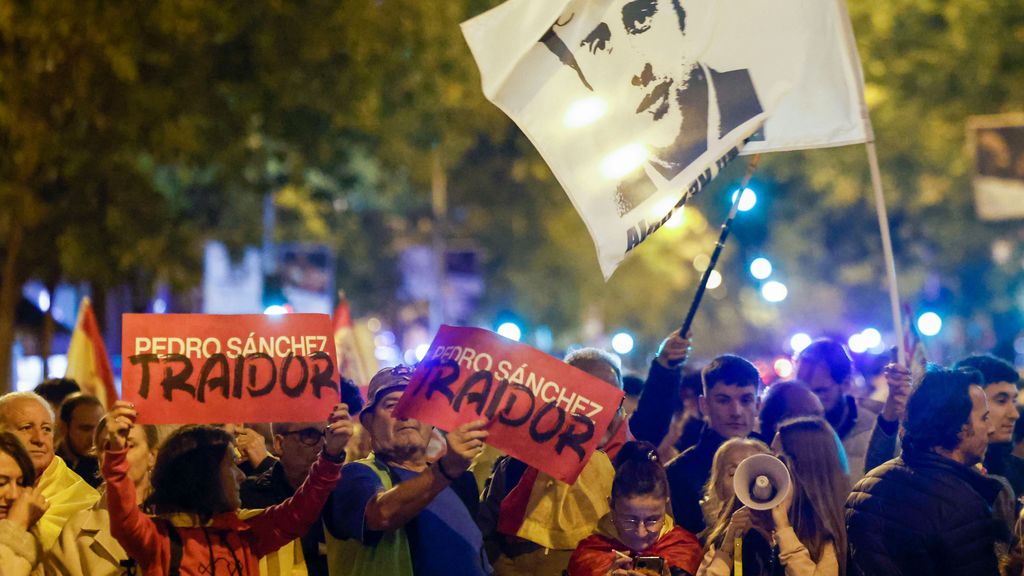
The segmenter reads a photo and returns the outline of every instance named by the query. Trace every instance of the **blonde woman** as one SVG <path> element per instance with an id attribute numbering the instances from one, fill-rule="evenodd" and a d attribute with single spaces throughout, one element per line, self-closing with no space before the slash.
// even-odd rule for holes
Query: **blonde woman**
<path id="1" fill-rule="evenodd" d="M 733 573 L 735 540 L 741 537 L 743 544 L 743 570 L 745 576 L 784 574 L 788 576 L 845 576 L 847 545 L 844 506 L 850 483 L 844 471 L 837 435 L 824 419 L 807 417 L 789 420 L 781 424 L 772 444 L 773 453 L 789 468 L 793 485 L 788 496 L 770 511 L 756 512 L 741 506 L 735 495 L 709 536 L 707 552 L 696 576 L 727 576 Z"/>
<path id="2" fill-rule="evenodd" d="M 716 452 L 713 461 L 711 475 L 704 491 L 704 497 L 701 501 L 701 505 L 705 519 L 705 523 L 709 528 L 700 535 L 702 540 L 706 542 L 706 537 L 714 527 L 722 511 L 722 507 L 730 501 L 734 495 L 733 480 L 736 468 L 744 459 L 755 454 L 771 454 L 770 449 L 766 444 L 758 440 L 750 438 L 734 438 L 723 443 Z"/>

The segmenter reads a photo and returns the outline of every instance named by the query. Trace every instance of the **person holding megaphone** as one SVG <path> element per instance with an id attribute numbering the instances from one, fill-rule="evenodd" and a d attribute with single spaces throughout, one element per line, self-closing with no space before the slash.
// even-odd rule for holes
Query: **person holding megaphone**
<path id="1" fill-rule="evenodd" d="M 719 576 L 845 576 L 846 550 L 847 546 L 844 509 L 849 483 L 843 467 L 838 440 L 831 426 L 821 418 L 805 417 L 782 422 L 772 443 L 774 455 L 756 454 L 741 462 L 734 475 L 734 497 L 726 505 L 708 536 L 705 557 L 696 575 Z"/>

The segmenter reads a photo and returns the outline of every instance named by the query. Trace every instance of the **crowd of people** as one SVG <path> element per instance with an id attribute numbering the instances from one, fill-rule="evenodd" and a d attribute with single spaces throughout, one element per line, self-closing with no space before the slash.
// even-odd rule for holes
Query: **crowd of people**
<path id="1" fill-rule="evenodd" d="M 816 340 L 795 358 L 796 379 L 765 387 L 754 364 L 736 355 L 720 355 L 697 372 L 687 366 L 690 340 L 674 333 L 667 338 L 644 379 L 624 375 L 618 357 L 595 347 L 573 351 L 564 362 L 625 392 L 627 397 L 576 481 L 568 485 L 488 444 L 488 422 L 480 419 L 443 433 L 420 421 L 400 418 L 393 412 L 414 374 L 408 365 L 382 369 L 370 380 L 365 398 L 343 378 L 341 401 L 322 421 L 158 427 L 139 424 L 137 407 L 120 400 L 108 407 L 64 378 L 43 382 L 33 391 L 0 396 L 0 575 L 118 576 L 123 575 L 267 576 L 434 575 L 626 576 L 731 575 L 1023 575 L 1019 496 L 1024 496 L 1024 430 L 1017 401 L 1020 378 L 1013 366 L 990 355 L 967 357 L 948 369 L 933 365 L 915 382 L 908 368 L 892 362 L 884 369 L 885 401 L 857 397 L 852 393 L 857 373 L 845 347 L 829 339 Z M 766 506 L 751 504 L 743 463 L 771 457 L 789 474 Z"/>

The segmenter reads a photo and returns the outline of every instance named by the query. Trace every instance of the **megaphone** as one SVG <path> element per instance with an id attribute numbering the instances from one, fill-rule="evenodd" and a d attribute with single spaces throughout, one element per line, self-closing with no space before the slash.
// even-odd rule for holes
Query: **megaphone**
<path id="1" fill-rule="evenodd" d="M 764 454 L 755 454 L 744 459 L 736 469 L 734 477 L 734 491 L 737 497 L 744 505 L 753 510 L 770 510 L 779 504 L 788 494 L 791 488 L 791 477 L 788 469 L 782 461 L 772 455 Z"/>

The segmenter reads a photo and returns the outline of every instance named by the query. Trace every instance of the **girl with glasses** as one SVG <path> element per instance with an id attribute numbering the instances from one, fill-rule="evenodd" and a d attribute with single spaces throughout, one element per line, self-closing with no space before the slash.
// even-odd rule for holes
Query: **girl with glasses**
<path id="1" fill-rule="evenodd" d="M 663 466 L 653 445 L 645 442 L 630 442 L 625 444 L 615 459 L 616 476 L 613 482 L 610 501 L 611 512 L 599 521 L 597 531 L 579 544 L 571 558 L 568 572 L 570 576 L 673 576 L 695 573 L 700 562 L 702 548 L 693 534 L 675 525 L 669 513 L 668 483 Z"/>

